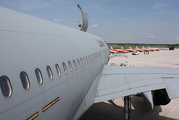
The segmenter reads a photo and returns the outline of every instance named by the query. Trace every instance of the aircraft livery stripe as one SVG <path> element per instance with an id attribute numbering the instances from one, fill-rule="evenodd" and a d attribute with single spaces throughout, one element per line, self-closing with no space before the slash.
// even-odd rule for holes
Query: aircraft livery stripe
<path id="1" fill-rule="evenodd" d="M 36 112 L 36 113 L 27 119 L 28 120 L 33 120 L 37 117 L 39 116 L 39 112 Z"/>
<path id="2" fill-rule="evenodd" d="M 44 107 L 42 108 L 42 112 L 44 112 L 45 111 L 57 102 L 59 101 L 59 97 L 57 98 Z"/>

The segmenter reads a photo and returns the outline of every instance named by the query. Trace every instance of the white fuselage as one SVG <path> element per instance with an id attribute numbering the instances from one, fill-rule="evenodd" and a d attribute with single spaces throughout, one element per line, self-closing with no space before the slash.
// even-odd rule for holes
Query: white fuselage
<path id="1" fill-rule="evenodd" d="M 0 67 L 0 77 L 5 75 L 9 79 L 12 89 L 12 93 L 10 97 L 5 97 L 0 91 L 0 120 L 11 119 L 18 119 L 22 120 L 32 118 L 45 120 L 54 119 L 54 120 L 61 119 L 59 120 L 74 119 L 78 110 L 78 118 L 91 106 L 94 101 L 97 85 L 92 87 L 92 83 L 99 82 L 100 74 L 104 65 L 108 62 L 109 49 L 105 42 L 100 38 L 94 35 L 76 30 L 68 27 L 44 20 L 27 15 L 4 8 L 0 7 L 0 48 L 0 54 L 1 58 Z M 30 85 L 29 89 L 25 90 L 22 85 L 20 74 L 22 71 L 26 72 L 29 78 Z M 35 68 L 39 68 L 42 74 L 43 80 L 42 84 L 38 83 L 35 72 Z M 54 79 L 50 80 L 47 71 L 47 66 L 51 67 Z M 55 67 L 56 64 L 60 65 L 61 75 L 59 76 Z M 93 93 L 90 100 L 85 99 L 92 90 Z M 65 73 L 62 63 L 65 62 L 68 73 Z M 69 60 L 72 65 L 72 72 L 68 62 Z M 77 65 L 77 70 L 74 66 L 73 59 Z M 81 62 L 79 67 L 77 59 Z M 83 67 L 80 59 L 83 59 Z M 92 104 L 85 104 L 90 101 Z M 84 109 L 80 108 L 83 104 Z M 81 110 L 79 113 L 79 107 Z"/>

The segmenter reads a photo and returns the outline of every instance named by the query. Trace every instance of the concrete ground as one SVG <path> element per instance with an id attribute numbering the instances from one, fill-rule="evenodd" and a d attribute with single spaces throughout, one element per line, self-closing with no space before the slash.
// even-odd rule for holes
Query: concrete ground
<path id="1" fill-rule="evenodd" d="M 170 68 L 179 68 L 179 49 L 177 49 L 170 51 L 168 49 L 159 51 L 151 52 L 147 55 L 144 55 L 144 53 L 140 53 L 139 55 L 132 55 L 131 53 L 127 53 L 128 58 L 122 57 L 112 58 L 109 62 L 109 64 L 114 63 L 112 64 L 120 65 L 120 63 L 125 63 L 127 62 L 130 66 L 143 67 L 149 67 Z M 132 96 L 131 100 L 132 104 L 132 116 L 133 120 L 179 120 L 179 99 L 173 99 L 168 105 L 164 106 L 156 106 L 155 105 L 154 110 L 150 110 L 145 104 L 142 97 L 138 96 Z M 124 120 L 124 118 L 123 113 L 117 110 L 116 108 L 106 101 L 94 104 L 80 119 L 81 120 Z M 122 108 L 123 108 L 123 98 L 119 98 L 114 100 L 115 103 Z"/>

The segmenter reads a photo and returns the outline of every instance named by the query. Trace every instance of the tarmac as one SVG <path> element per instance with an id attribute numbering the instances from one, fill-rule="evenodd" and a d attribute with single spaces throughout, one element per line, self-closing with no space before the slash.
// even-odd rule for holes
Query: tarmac
<path id="1" fill-rule="evenodd" d="M 149 52 L 149 54 L 145 54 L 142 52 L 138 55 L 132 55 L 132 53 L 126 53 L 127 57 L 128 58 L 122 57 L 111 58 L 108 64 L 119 65 L 122 63 L 126 63 L 130 66 L 139 67 L 148 67 L 169 68 L 179 68 L 179 49 L 171 50 L 165 49 L 163 49 L 160 51 Z M 155 106 L 153 110 L 150 110 L 146 105 L 141 96 L 137 96 L 133 95 L 131 98 L 132 114 L 132 120 L 179 120 L 179 99 L 173 99 L 168 105 L 162 106 Z M 89 110 L 85 112 L 85 114 L 78 120 L 124 120 L 124 114 L 120 111 L 118 110 L 112 105 L 109 102 L 105 101 L 104 102 L 96 103 L 91 106 Z M 115 103 L 123 109 L 124 105 L 123 98 L 119 98 L 114 100 Z"/>

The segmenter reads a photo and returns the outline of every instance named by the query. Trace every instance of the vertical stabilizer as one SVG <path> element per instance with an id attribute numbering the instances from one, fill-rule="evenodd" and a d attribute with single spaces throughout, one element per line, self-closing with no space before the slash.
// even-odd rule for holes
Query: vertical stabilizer
<path id="1" fill-rule="evenodd" d="M 77 3 L 77 7 L 81 10 L 82 18 L 78 23 L 78 25 L 81 29 L 79 30 L 86 32 L 88 28 L 88 18 L 87 14 L 82 7 L 78 4 Z"/>

